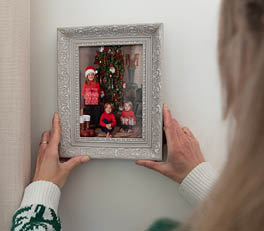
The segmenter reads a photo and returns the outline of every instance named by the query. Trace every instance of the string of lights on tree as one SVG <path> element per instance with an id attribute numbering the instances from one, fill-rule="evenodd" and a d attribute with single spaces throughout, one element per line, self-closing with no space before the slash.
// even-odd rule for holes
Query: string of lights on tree
<path id="1" fill-rule="evenodd" d="M 98 71 L 97 76 L 100 82 L 100 85 L 104 93 L 103 103 L 109 102 L 113 103 L 115 110 L 119 110 L 117 109 L 122 106 L 124 97 L 123 93 L 123 89 L 125 85 L 124 80 L 124 71 L 125 73 L 124 64 L 124 58 L 121 50 L 121 46 L 104 46 L 99 49 L 96 54 L 94 63 Z"/>

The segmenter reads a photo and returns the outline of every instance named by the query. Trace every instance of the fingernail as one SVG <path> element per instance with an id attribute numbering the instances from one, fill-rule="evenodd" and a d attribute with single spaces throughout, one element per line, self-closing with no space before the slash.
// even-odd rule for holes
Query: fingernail
<path id="1" fill-rule="evenodd" d="M 167 109 L 168 109 L 168 105 L 166 104 L 164 104 L 164 108 Z"/>
<path id="2" fill-rule="evenodd" d="M 82 162 L 86 162 L 90 160 L 90 157 L 88 156 L 83 156 L 81 159 Z"/>

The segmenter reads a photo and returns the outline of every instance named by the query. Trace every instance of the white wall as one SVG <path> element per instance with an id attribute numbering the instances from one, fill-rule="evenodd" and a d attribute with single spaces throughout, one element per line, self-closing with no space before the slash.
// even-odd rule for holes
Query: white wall
<path id="1" fill-rule="evenodd" d="M 217 27 L 219 4 L 219 0 L 187 0 L 183 1 L 173 0 L 158 1 L 148 0 L 136 0 L 132 1 L 124 0 L 109 1 L 105 0 L 90 1 L 84 0 L 31 0 L 31 76 L 32 112 L 32 153 L 34 162 L 38 146 L 41 132 L 50 128 L 52 115 L 57 109 L 56 48 L 56 27 L 63 27 L 98 25 L 163 22 L 165 27 L 164 82 L 164 101 L 168 103 L 174 115 L 182 125 L 190 127 L 199 140 L 205 157 L 217 168 L 221 168 L 226 156 L 226 126 L 221 120 L 221 100 L 216 57 Z M 131 231 L 144 230 L 154 219 L 162 217 L 170 217 L 182 221 L 190 215 L 192 208 L 179 196 L 177 184 L 159 174 L 135 165 L 134 161 L 116 160 L 94 160 L 74 170 L 63 189 L 59 212 L 63 223 L 63 231 L 70 231 L 75 230 L 106 231 Z"/>

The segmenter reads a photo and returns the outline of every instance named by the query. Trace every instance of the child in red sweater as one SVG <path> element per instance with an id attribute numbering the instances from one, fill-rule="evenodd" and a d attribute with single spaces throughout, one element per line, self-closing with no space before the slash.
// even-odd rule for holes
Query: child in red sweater
<path id="1" fill-rule="evenodd" d="M 111 133 L 113 132 L 114 128 L 115 125 L 116 127 L 116 119 L 113 113 L 112 114 L 113 106 L 113 105 L 109 103 L 106 103 L 104 106 L 104 108 L 105 112 L 101 115 L 100 120 L 100 124 L 102 131 L 106 133 L 106 137 L 112 137 Z"/>
<path id="2" fill-rule="evenodd" d="M 91 120 L 90 124 L 95 126 L 99 124 L 100 111 L 99 98 L 103 96 L 103 92 L 100 87 L 99 82 L 95 79 L 96 69 L 92 66 L 88 66 L 85 70 L 85 76 L 86 80 L 83 85 L 82 88 L 82 95 L 84 99 L 84 114 L 89 115 L 91 116 Z"/>
<path id="3" fill-rule="evenodd" d="M 125 102 L 124 106 L 124 110 L 122 111 L 121 118 L 121 123 L 122 125 L 120 131 L 122 132 L 126 132 L 131 133 L 132 131 L 133 126 L 136 125 L 136 120 L 134 112 L 132 110 L 132 102 L 130 101 L 126 102 Z"/>

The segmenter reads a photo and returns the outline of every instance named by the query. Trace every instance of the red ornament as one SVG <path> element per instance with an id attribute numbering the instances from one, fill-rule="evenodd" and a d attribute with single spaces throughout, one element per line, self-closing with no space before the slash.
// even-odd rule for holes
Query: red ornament
<path id="1" fill-rule="evenodd" d="M 105 79 L 104 77 L 103 82 L 106 83 L 107 81 L 106 77 Z"/>
<path id="2" fill-rule="evenodd" d="M 119 98 L 119 95 L 115 93 L 114 93 L 112 97 L 113 100 L 115 100 Z"/>

